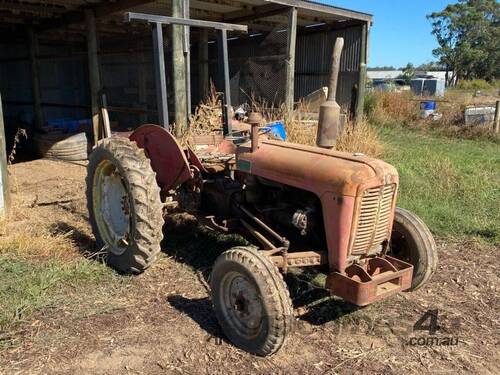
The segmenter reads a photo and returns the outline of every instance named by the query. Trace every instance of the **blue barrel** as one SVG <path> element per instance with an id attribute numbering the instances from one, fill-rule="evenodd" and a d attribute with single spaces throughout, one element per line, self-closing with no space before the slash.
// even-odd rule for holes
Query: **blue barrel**
<path id="1" fill-rule="evenodd" d="M 421 110 L 436 110 L 436 102 L 434 101 L 422 101 L 420 106 Z"/>

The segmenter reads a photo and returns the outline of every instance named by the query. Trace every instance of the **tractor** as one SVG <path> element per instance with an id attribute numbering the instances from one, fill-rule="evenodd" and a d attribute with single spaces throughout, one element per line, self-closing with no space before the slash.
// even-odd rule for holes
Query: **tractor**
<path id="1" fill-rule="evenodd" d="M 249 352 L 262 356 L 271 355 L 281 348 L 294 323 L 294 312 L 284 275 L 294 269 L 311 267 L 327 275 L 325 287 L 330 293 L 358 306 L 365 306 L 402 292 L 418 289 L 428 281 L 437 267 L 436 246 L 429 229 L 414 213 L 396 207 L 399 179 L 396 169 L 385 162 L 357 153 L 338 152 L 331 148 L 343 120 L 334 96 L 342 44 L 339 40 L 334 49 L 329 99 L 321 108 L 316 147 L 289 143 L 262 133 L 260 114 L 250 113 L 245 130 L 232 131 L 227 91 L 222 100 L 223 113 L 220 133 L 192 136 L 188 146 L 182 146 L 166 127 L 150 124 L 142 125 L 126 137 L 113 135 L 100 140 L 89 157 L 86 193 L 90 220 L 98 247 L 106 251 L 108 264 L 122 273 L 138 274 L 146 270 L 160 253 L 165 215 L 180 211 L 194 212 L 222 233 L 241 233 L 252 246 L 236 247 L 223 252 L 215 261 L 209 281 L 214 312 L 224 333 L 233 344 Z M 213 27 L 219 30 L 223 58 L 222 71 L 227 75 L 227 41 L 223 24 L 207 26 L 202 21 L 188 20 L 191 27 Z M 155 16 L 152 22 L 186 24 L 186 20 Z"/>

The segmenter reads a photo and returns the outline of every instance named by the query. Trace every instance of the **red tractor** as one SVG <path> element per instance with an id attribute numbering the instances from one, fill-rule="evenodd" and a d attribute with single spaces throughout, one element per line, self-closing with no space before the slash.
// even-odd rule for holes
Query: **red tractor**
<path id="1" fill-rule="evenodd" d="M 399 181 L 396 169 L 385 162 L 359 154 L 353 154 L 267 139 L 259 129 L 260 118 L 250 114 L 250 132 L 228 132 L 227 118 L 222 133 L 192 137 L 189 147 L 182 147 L 168 130 L 156 125 L 142 125 L 128 137 L 111 137 L 101 140 L 90 155 L 87 180 L 87 194 L 90 219 L 98 246 L 106 250 L 108 263 L 120 272 L 138 274 L 148 268 L 159 253 L 165 213 L 181 210 L 196 211 L 198 215 L 209 218 L 212 226 L 226 233 L 243 233 L 253 246 L 233 248 L 222 253 L 213 266 L 210 282 L 214 310 L 223 331 L 236 346 L 259 355 L 270 355 L 280 348 L 292 327 L 294 313 L 288 290 L 282 276 L 292 268 L 314 267 L 327 275 L 326 287 L 331 293 L 361 307 L 406 290 L 415 290 L 427 282 L 437 267 L 437 255 L 433 237 L 423 222 L 411 212 L 395 207 Z M 318 142 L 327 127 L 322 119 L 318 131 Z"/>

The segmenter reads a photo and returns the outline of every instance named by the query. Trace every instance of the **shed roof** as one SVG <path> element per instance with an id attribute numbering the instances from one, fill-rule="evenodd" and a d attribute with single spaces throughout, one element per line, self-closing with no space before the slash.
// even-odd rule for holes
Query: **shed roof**
<path id="1" fill-rule="evenodd" d="M 161 15 L 172 15 L 172 0 L 117 0 L 113 1 L 103 0 L 0 0 L 0 24 L 7 25 L 22 25 L 29 24 L 36 25 L 41 29 L 55 29 L 71 25 L 83 23 L 83 9 L 94 8 L 103 32 L 122 29 L 124 32 L 122 13 L 126 11 L 131 11 L 149 13 Z M 350 21 L 371 22 L 372 16 L 369 14 L 304 0 L 190 0 L 190 17 L 198 19 L 248 24 L 250 30 L 265 31 L 277 25 L 287 23 L 285 10 L 295 6 L 298 10 L 298 25 L 304 27 L 318 24 Z"/>

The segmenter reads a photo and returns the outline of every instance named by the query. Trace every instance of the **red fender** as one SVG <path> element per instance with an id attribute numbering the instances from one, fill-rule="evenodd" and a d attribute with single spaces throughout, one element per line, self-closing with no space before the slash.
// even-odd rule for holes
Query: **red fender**
<path id="1" fill-rule="evenodd" d="M 147 157 L 150 159 L 152 168 L 156 173 L 156 178 L 159 185 L 163 191 L 171 190 L 176 188 L 186 181 L 192 178 L 192 174 L 185 154 L 181 147 L 172 134 L 162 127 L 151 124 L 147 124 L 139 127 L 129 136 L 130 140 L 136 142 L 139 147 L 144 149 Z"/>

